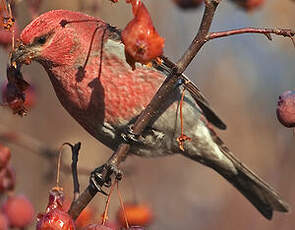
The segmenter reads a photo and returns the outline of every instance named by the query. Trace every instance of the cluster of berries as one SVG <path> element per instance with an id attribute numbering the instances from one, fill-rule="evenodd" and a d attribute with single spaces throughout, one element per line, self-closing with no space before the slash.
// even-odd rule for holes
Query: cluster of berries
<path id="1" fill-rule="evenodd" d="M 45 213 L 38 214 L 37 219 L 37 230 L 74 230 L 78 229 L 85 230 L 119 230 L 126 227 L 126 222 L 125 217 L 127 217 L 128 225 L 133 226 L 127 228 L 133 230 L 137 229 L 138 230 L 144 229 L 144 227 L 138 227 L 141 226 L 146 226 L 150 224 L 153 218 L 151 210 L 146 205 L 142 204 L 128 204 L 124 205 L 124 209 L 119 209 L 117 216 L 117 222 L 106 221 L 105 223 L 101 224 L 90 224 L 92 220 L 94 215 L 94 211 L 88 206 L 83 210 L 75 222 L 67 212 L 69 208 L 69 202 L 65 201 L 64 194 L 62 188 L 56 187 L 51 189 L 49 195 L 49 201 Z"/>
<path id="2" fill-rule="evenodd" d="M 10 152 L 9 148 L 0 144 L 0 195 L 6 197 L 1 205 L 0 218 L 0 230 L 7 230 L 9 227 L 22 229 L 26 227 L 32 223 L 34 216 L 34 210 L 33 206 L 29 200 L 23 195 L 14 195 L 15 179 L 15 175 L 14 171 L 10 165 L 11 152 Z"/>

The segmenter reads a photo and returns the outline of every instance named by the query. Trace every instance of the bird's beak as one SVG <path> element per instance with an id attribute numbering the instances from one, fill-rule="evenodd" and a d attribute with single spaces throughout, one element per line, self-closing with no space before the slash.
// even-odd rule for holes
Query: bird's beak
<path id="1" fill-rule="evenodd" d="M 30 64 L 33 59 L 37 56 L 38 52 L 38 51 L 31 46 L 20 43 L 12 52 L 11 55 L 10 63 L 15 66 L 17 65 L 26 64 Z"/>

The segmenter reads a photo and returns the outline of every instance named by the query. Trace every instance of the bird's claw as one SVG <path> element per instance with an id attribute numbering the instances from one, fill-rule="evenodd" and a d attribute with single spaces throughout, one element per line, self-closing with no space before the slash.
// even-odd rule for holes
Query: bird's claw
<path id="1" fill-rule="evenodd" d="M 114 173 L 116 180 L 121 180 L 122 176 L 122 171 L 117 167 L 111 164 L 109 164 L 107 163 L 97 168 L 92 172 L 91 173 L 90 180 L 90 184 L 99 192 L 107 196 L 108 195 L 102 188 L 102 187 L 106 187 L 108 188 L 112 185 L 112 181 L 111 177 Z"/>
<path id="2" fill-rule="evenodd" d="M 133 125 L 131 124 L 132 125 L 128 125 L 121 134 L 121 137 L 125 143 L 132 144 L 142 144 L 142 141 L 140 139 L 141 136 L 134 133 L 133 129 Z"/>

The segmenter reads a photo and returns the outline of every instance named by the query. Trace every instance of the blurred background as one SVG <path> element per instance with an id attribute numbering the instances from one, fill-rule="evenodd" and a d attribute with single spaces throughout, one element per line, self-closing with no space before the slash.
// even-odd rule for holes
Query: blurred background
<path id="1" fill-rule="evenodd" d="M 295 85 L 295 50 L 290 39 L 276 36 L 270 41 L 263 35 L 248 34 L 213 40 L 207 43 L 185 72 L 199 87 L 206 96 L 214 109 L 228 126 L 227 130 L 217 132 L 232 151 L 255 172 L 276 188 L 292 209 L 295 204 L 295 157 L 294 148 L 295 138 L 291 129 L 284 128 L 278 121 L 275 113 L 278 96 L 285 90 L 293 89 Z M 168 229 L 172 230 L 183 229 L 241 229 L 277 229 L 288 230 L 294 229 L 295 221 L 295 213 L 285 214 L 275 213 L 272 221 L 268 221 L 260 215 L 252 205 L 228 183 L 211 169 L 179 156 L 151 159 L 141 159 L 137 157 L 129 157 L 123 165 L 126 175 L 121 184 L 121 192 L 126 202 L 146 203 L 152 210 L 155 219 L 148 229 Z M 23 76 L 33 84 L 36 91 L 36 104 L 25 118 L 21 118 L 12 114 L 10 110 L 1 107 L 0 131 L 16 133 L 36 139 L 38 143 L 56 150 L 64 142 L 83 142 L 79 158 L 79 167 L 84 170 L 80 174 L 81 190 L 88 184 L 88 175 L 84 171 L 91 170 L 105 162 L 112 152 L 93 138 L 76 123 L 62 107 L 56 97 L 48 77 L 43 68 L 37 62 L 23 68 Z M 25 194 L 33 203 L 37 213 L 45 210 L 48 200 L 48 190 L 55 185 L 56 159 L 46 157 L 18 144 L 5 143 L 12 149 L 12 164 L 16 172 L 16 193 Z M 190 43 L 196 32 L 202 15 L 203 7 L 189 11 L 184 11 L 178 8 L 169 0 L 146 0 L 145 2 L 160 35 L 166 39 L 165 48 L 165 55 L 176 62 Z M 262 7 L 246 13 L 228 0 L 224 0 L 219 7 L 211 31 L 217 31 L 250 26 L 265 27 L 295 28 L 295 2 L 290 0 L 266 0 Z M 113 25 L 123 28 L 132 17 L 131 9 L 123 0 L 116 4 L 106 0 L 52 0 L 42 2 L 40 13 L 55 9 L 66 9 L 82 11 L 101 18 Z M 16 6 L 18 23 L 21 29 L 33 19 L 25 1 L 21 1 Z M 105 205 L 105 197 L 99 194 L 90 204 L 96 209 L 94 221 L 99 221 Z M 72 183 L 71 174 L 64 169 L 61 176 L 61 181 L 67 197 L 72 198 Z M 1 81 L 5 82 L 6 76 L 7 50 L 0 48 Z M 110 220 L 115 220 L 119 202 L 115 193 L 112 198 L 110 210 Z M 64 150 L 63 162 L 70 167 L 71 161 L 71 152 Z M 35 229 L 33 224 L 30 229 Z"/>

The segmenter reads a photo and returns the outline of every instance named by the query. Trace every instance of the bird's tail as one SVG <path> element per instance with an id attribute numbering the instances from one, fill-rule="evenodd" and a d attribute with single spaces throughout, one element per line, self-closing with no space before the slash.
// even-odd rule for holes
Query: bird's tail
<path id="1" fill-rule="evenodd" d="M 272 217 L 274 211 L 284 212 L 288 212 L 289 208 L 287 203 L 283 201 L 279 194 L 269 185 L 260 178 L 253 172 L 244 165 L 241 161 L 236 158 L 224 144 L 214 131 L 210 129 L 211 135 L 214 141 L 227 159 L 230 160 L 235 170 L 229 170 L 225 168 L 224 164 L 214 160 L 212 161 L 208 159 L 205 161 L 200 161 L 196 155 L 185 155 L 194 160 L 199 161 L 213 169 L 221 175 L 226 179 L 244 195 L 258 210 L 263 216 L 270 220 Z"/>
<path id="2" fill-rule="evenodd" d="M 219 137 L 218 137 L 214 132 L 210 134 L 215 137 L 215 141 L 219 146 L 219 147 L 226 157 L 231 160 L 237 172 L 230 172 L 221 167 L 217 164 L 210 164 L 208 165 L 220 174 L 225 178 L 235 187 L 255 206 L 262 215 L 268 219 L 272 219 L 273 211 L 288 212 L 289 210 L 288 204 L 284 201 L 282 199 L 278 193 L 269 185 L 256 175 L 234 156 L 229 150 L 223 143 Z"/>
<path id="3" fill-rule="evenodd" d="M 238 174 L 231 174 L 225 173 L 225 170 L 220 169 L 216 167 L 214 169 L 225 178 L 241 192 L 259 211 L 262 215 L 268 219 L 272 219 L 273 211 L 288 212 L 289 210 L 287 203 L 283 201 L 279 194 L 270 186 L 257 176 L 244 165 L 237 161 L 233 161 L 235 167 L 236 167 Z"/>

